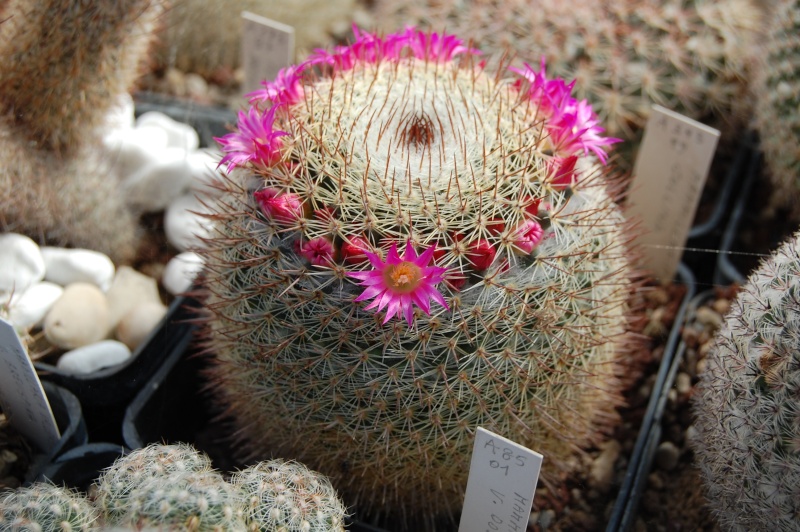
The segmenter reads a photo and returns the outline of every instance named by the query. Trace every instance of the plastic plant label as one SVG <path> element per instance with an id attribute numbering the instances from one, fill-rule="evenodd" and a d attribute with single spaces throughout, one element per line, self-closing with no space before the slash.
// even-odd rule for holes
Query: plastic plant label
<path id="1" fill-rule="evenodd" d="M 39 379 L 25 349 L 12 325 L 5 320 L 0 319 L 0 378 L 0 404 L 10 423 L 23 435 L 42 450 L 47 450 L 55 446 L 60 438 L 60 433 L 53 413 Z"/>
<path id="2" fill-rule="evenodd" d="M 526 532 L 534 495 L 541 467 L 543 456 L 492 432 L 479 427 L 476 434 L 467 487 L 458 532 Z"/>
<path id="3" fill-rule="evenodd" d="M 241 14 L 243 23 L 241 49 L 244 74 L 243 89 L 245 94 L 258 90 L 263 80 L 273 80 L 281 69 L 290 65 L 293 61 L 295 34 L 292 27 L 246 11 Z"/>
<path id="4" fill-rule="evenodd" d="M 634 169 L 634 176 L 629 197 L 629 214 L 643 224 L 643 232 L 638 241 L 642 245 L 646 266 L 651 273 L 664 284 L 672 282 L 682 255 L 719 138 L 719 131 L 655 104 L 646 126 L 643 139 Z"/>

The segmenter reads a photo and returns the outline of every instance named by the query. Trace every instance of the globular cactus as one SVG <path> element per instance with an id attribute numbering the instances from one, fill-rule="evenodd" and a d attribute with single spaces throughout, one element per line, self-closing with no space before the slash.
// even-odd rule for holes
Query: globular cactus
<path id="1" fill-rule="evenodd" d="M 344 523 L 347 511 L 327 478 L 309 469 L 301 463 L 277 459 L 258 463 L 234 474 L 232 480 L 237 496 L 244 506 L 244 518 L 249 530 L 264 532 L 329 532 L 344 531 Z"/>
<path id="2" fill-rule="evenodd" d="M 755 119 L 768 172 L 774 187 L 774 206 L 788 208 L 793 219 L 800 220 L 800 3 L 796 0 L 782 0 L 774 3 L 771 21 L 767 26 L 766 35 L 763 43 L 758 49 L 758 55 L 752 87 L 755 98 Z"/>
<path id="3" fill-rule="evenodd" d="M 137 529 L 156 528 L 160 530 L 221 531 L 244 531 L 245 527 L 240 506 L 233 489 L 220 474 L 212 469 L 208 457 L 186 444 L 152 445 L 134 451 L 119 459 L 102 474 L 97 483 L 96 504 L 102 513 L 107 525 Z"/>
<path id="4" fill-rule="evenodd" d="M 800 233 L 785 243 L 750 276 L 730 310 L 709 354 L 707 368 L 701 377 L 693 407 L 697 435 L 692 441 L 697 463 L 701 469 L 711 507 L 724 529 L 738 531 L 797 531 L 800 521 L 800 246 Z"/>
<path id="5" fill-rule="evenodd" d="M 623 375 L 631 362 L 627 301 L 632 284 L 629 226 L 613 199 L 618 182 L 603 165 L 609 144 L 589 104 L 571 97 L 569 85 L 533 68 L 484 70 L 478 53 L 455 37 L 410 29 L 382 37 L 357 31 L 354 44 L 314 53 L 304 63 L 288 68 L 252 96 L 252 108 L 239 114 L 238 130 L 220 139 L 224 155 L 221 164 L 233 171 L 212 209 L 215 228 L 204 252 L 208 351 L 214 354 L 209 384 L 236 425 L 237 448 L 252 458 L 271 454 L 299 460 L 329 477 L 345 501 L 363 515 L 392 514 L 395 521 L 431 527 L 438 515 L 450 520 L 460 512 L 475 430 L 480 425 L 544 453 L 543 480 L 553 485 L 576 450 L 599 441 L 616 420 Z"/>
<path id="6" fill-rule="evenodd" d="M 619 0 L 571 2 L 558 2 L 519 0 L 412 0 L 408 1 L 374 0 L 374 19 L 381 29 L 405 23 L 435 28 L 444 27 L 478 43 L 488 52 L 515 54 L 518 62 L 538 63 L 541 56 L 545 57 L 551 73 L 568 81 L 575 80 L 575 92 L 581 98 L 588 98 L 610 134 L 637 143 L 653 103 L 721 128 L 724 136 L 737 135 L 749 115 L 750 98 L 747 89 L 750 49 L 760 27 L 761 11 L 752 0 L 695 1 L 669 0 Z"/>
<path id="7" fill-rule="evenodd" d="M 97 530 L 98 513 L 85 497 L 74 491 L 48 483 L 36 483 L 32 485 L 9 492 L 0 497 L 0 530 L 32 532 L 53 532 Z"/>
<path id="8" fill-rule="evenodd" d="M 164 6 L 163 0 L 109 0 L 77 3 L 58 0 L 29 1 L 10 0 L 3 2 L 0 29 L 0 183 L 0 230 L 23 233 L 42 243 L 92 249 L 106 253 L 117 262 L 126 262 L 134 256 L 136 245 L 136 220 L 125 204 L 115 175 L 113 158 L 103 147 L 101 137 L 107 113 L 130 88 L 140 72 L 139 67 Z"/>

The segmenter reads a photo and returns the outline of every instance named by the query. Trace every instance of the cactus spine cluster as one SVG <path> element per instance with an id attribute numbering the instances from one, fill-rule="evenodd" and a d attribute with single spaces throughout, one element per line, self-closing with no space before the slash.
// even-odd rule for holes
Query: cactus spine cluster
<path id="1" fill-rule="evenodd" d="M 774 188 L 775 206 L 790 207 L 792 218 L 800 220 L 800 3 L 796 0 L 782 0 L 774 3 L 771 19 L 764 42 L 759 49 L 759 57 L 754 78 L 753 89 L 756 101 L 755 111 L 756 125 L 759 132 L 766 165 Z"/>
<path id="2" fill-rule="evenodd" d="M 307 61 L 287 69 L 252 96 L 253 107 L 240 113 L 238 130 L 220 140 L 231 175 L 214 210 L 215 235 L 205 247 L 208 349 L 214 356 L 210 385 L 236 423 L 237 446 L 254 458 L 268 453 L 294 458 L 329 476 L 346 501 L 364 515 L 388 514 L 430 526 L 438 515 L 451 519 L 460 512 L 475 429 L 481 426 L 539 450 L 547 457 L 542 474 L 545 482 L 557 482 L 564 463 L 576 450 L 599 440 L 616 419 L 623 369 L 628 359 L 627 303 L 631 282 L 628 226 L 613 199 L 615 183 L 604 166 L 608 144 L 588 103 L 570 97 L 570 86 L 533 68 L 491 71 L 482 68 L 478 52 L 454 37 L 410 29 L 383 37 L 357 32 L 354 44 L 313 54 Z"/>
<path id="3" fill-rule="evenodd" d="M 77 492 L 47 483 L 37 483 L 30 486 L 9 492 L 0 497 L 0 530 L 40 532 L 59 532 L 70 531 L 77 532 L 96 530 L 98 514 L 90 502 Z"/>
<path id="4" fill-rule="evenodd" d="M 701 468 L 711 506 L 724 529 L 738 531 L 797 531 L 800 513 L 800 239 L 800 234 L 787 241 L 751 275 L 731 308 L 708 356 L 708 366 L 701 378 L 693 408 L 698 436 L 692 441 L 697 461 Z"/>
<path id="5" fill-rule="evenodd" d="M 100 136 L 106 114 L 132 86 L 163 6 L 162 0 L 109 0 L 76 4 L 59 0 L 36 1 L 9 0 L 2 3 L 0 37 L 0 161 L 0 230 L 18 232 L 49 244 L 88 248 L 104 252 L 118 262 L 130 259 L 135 251 L 136 222 L 123 201 L 114 174 L 113 161 L 102 148 Z"/>
<path id="6" fill-rule="evenodd" d="M 499 55 L 511 53 L 520 61 L 537 62 L 544 55 L 552 74 L 574 82 L 578 97 L 589 99 L 611 135 L 637 141 L 653 104 L 658 104 L 699 120 L 715 115 L 712 125 L 737 132 L 749 114 L 747 88 L 749 47 L 758 29 L 761 13 L 751 0 L 696 1 L 668 0 L 616 0 L 561 3 L 557 2 L 512 0 L 413 0 L 407 1 L 375 0 L 374 19 L 384 30 L 405 23 L 435 28 L 444 27 L 478 43 L 488 52 Z"/>

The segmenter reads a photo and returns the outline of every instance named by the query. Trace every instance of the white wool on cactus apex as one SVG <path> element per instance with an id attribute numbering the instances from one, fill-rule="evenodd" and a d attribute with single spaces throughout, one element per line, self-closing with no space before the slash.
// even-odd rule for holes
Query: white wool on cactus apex
<path id="1" fill-rule="evenodd" d="M 109 331 L 109 309 L 105 294 L 95 284 L 85 283 L 73 283 L 66 287 L 60 298 L 55 302 L 45 318 L 43 328 L 45 336 L 49 342 L 63 349 L 72 349 L 96 342 L 106 337 Z"/>
<path id="2" fill-rule="evenodd" d="M 163 113 L 155 111 L 144 113 L 136 119 L 136 127 L 151 126 L 160 127 L 167 133 L 168 141 L 167 147 L 172 147 L 181 148 L 188 151 L 192 151 L 198 149 L 199 145 L 199 136 L 196 130 L 189 125 L 175 120 Z"/>
<path id="3" fill-rule="evenodd" d="M 29 237 L 15 233 L 5 233 L 0 236 L 0 301 L 5 300 L 15 293 L 21 293 L 34 284 L 44 279 L 45 273 L 45 263 L 39 246 Z"/>
<path id="4" fill-rule="evenodd" d="M 123 194 L 130 205 L 145 212 L 156 212 L 164 210 L 169 204 L 191 186 L 192 178 L 191 168 L 188 162 L 186 149 L 171 147 L 159 152 L 157 160 L 140 168 L 122 181 Z"/>
<path id="5" fill-rule="evenodd" d="M 204 261 L 197 253 L 191 252 L 183 252 L 172 258 L 167 264 L 163 272 L 161 281 L 166 290 L 173 295 L 178 295 L 184 293 L 190 289 L 196 277 L 204 267 Z"/>
<path id="6" fill-rule="evenodd" d="M 40 249 L 46 265 L 45 280 L 64 286 L 77 282 L 86 282 L 94 284 L 104 291 L 108 290 L 115 275 L 115 266 L 109 257 L 101 252 L 85 249 L 74 249 L 44 246 Z"/>
<path id="7" fill-rule="evenodd" d="M 202 215 L 210 212 L 207 206 L 194 194 L 186 194 L 175 199 L 166 209 L 164 221 L 164 230 L 169 243 L 180 251 L 190 251 L 203 246 L 202 238 L 206 238 L 211 235 L 209 229 L 211 222 Z"/>
<path id="8" fill-rule="evenodd" d="M 143 167 L 156 163 L 161 159 L 161 155 L 168 145 L 168 135 L 162 128 L 154 126 L 147 126 L 138 128 L 110 130 L 104 137 L 104 143 L 109 153 L 109 157 L 114 162 L 119 174 L 123 180 Z"/>
<path id="9" fill-rule="evenodd" d="M 78 374 L 89 374 L 104 368 L 116 366 L 130 359 L 132 355 L 131 351 L 124 343 L 114 340 L 104 340 L 69 351 L 61 356 L 56 363 L 56 367 L 65 373 Z"/>
<path id="10" fill-rule="evenodd" d="M 18 296 L 12 297 L 8 312 L 8 320 L 18 331 L 26 331 L 40 324 L 54 304 L 63 294 L 63 287 L 51 282 L 43 281 L 33 285 Z"/>

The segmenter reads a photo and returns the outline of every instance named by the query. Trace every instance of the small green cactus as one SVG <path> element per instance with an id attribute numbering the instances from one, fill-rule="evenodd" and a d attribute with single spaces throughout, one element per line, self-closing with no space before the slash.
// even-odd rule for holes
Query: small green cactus
<path id="1" fill-rule="evenodd" d="M 232 481 L 238 497 L 245 506 L 244 515 L 249 530 L 264 532 L 329 532 L 344 531 L 344 522 L 347 511 L 328 479 L 299 463 L 277 459 L 259 463 L 234 474 Z"/>
<path id="2" fill-rule="evenodd" d="M 70 531 L 74 532 L 96 530 L 98 513 L 87 499 L 77 492 L 48 483 L 36 483 L 30 486 L 22 488 L 0 495 L 0 530 L 24 532 L 61 532 Z"/>
<path id="3" fill-rule="evenodd" d="M 759 132 L 765 163 L 774 187 L 774 203 L 776 207 L 789 207 L 793 219 L 800 220 L 800 3 L 796 0 L 781 0 L 774 3 L 771 21 L 766 27 L 767 34 L 762 45 L 758 49 L 758 60 L 752 86 L 756 101 L 755 112 L 756 126 Z"/>
<path id="4" fill-rule="evenodd" d="M 693 407 L 697 437 L 692 440 L 697 462 L 701 468 L 711 507 L 724 529 L 736 531 L 796 531 L 800 522 L 800 239 L 799 233 L 784 244 L 749 277 L 731 308 L 708 356 L 708 364 L 699 384 Z"/>
<path id="5" fill-rule="evenodd" d="M 329 477 L 346 502 L 365 515 L 389 514 L 430 528 L 439 516 L 454 520 L 461 507 L 475 430 L 480 425 L 544 453 L 544 482 L 556 483 L 567 459 L 582 447 L 600 441 L 615 422 L 630 345 L 627 302 L 632 283 L 628 225 L 614 201 L 616 182 L 603 165 L 609 143 L 588 103 L 571 97 L 569 85 L 530 67 L 509 72 L 484 70 L 475 51 L 454 37 L 410 29 L 382 37 L 358 32 L 353 45 L 315 53 L 305 62 L 287 69 L 252 96 L 253 108 L 240 112 L 238 130 L 220 140 L 231 176 L 214 208 L 215 236 L 205 249 L 209 352 L 214 354 L 211 387 L 236 421 L 237 447 L 258 460 L 271 455 L 295 458 Z"/>

